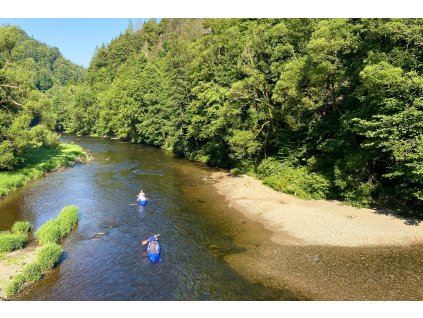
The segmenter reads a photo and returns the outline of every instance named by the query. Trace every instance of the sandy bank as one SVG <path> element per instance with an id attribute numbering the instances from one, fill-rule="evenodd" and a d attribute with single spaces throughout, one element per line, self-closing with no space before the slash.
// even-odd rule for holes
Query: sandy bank
<path id="1" fill-rule="evenodd" d="M 6 298 L 5 292 L 3 287 L 7 285 L 10 281 L 12 277 L 21 272 L 25 265 L 31 263 L 35 260 L 38 249 L 35 244 L 31 244 L 23 249 L 19 249 L 9 253 L 4 253 L 0 254 L 0 300 Z"/>
<path id="2" fill-rule="evenodd" d="M 273 232 L 272 241 L 279 244 L 292 245 L 319 245 L 352 247 L 356 246 L 407 245 L 423 243 L 423 225 L 415 220 L 403 219 L 370 209 L 356 208 L 344 205 L 337 202 L 318 200 L 302 200 L 286 194 L 278 192 L 264 185 L 260 181 L 248 176 L 233 177 L 223 172 L 214 172 L 211 177 L 218 192 L 223 195 L 231 206 L 238 209 L 248 217 L 263 223 L 265 227 Z"/>

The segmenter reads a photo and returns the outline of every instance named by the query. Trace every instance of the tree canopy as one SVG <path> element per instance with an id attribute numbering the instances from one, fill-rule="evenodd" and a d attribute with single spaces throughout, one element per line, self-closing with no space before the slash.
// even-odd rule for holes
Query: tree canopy
<path id="1" fill-rule="evenodd" d="M 56 86 L 66 85 L 70 83 L 79 83 L 84 77 L 84 69 L 63 58 L 57 48 L 51 48 L 46 45 L 28 37 L 24 31 L 14 26 L 0 26 L 0 171 L 14 168 L 19 164 L 21 159 L 20 154 L 31 148 L 56 145 L 59 136 L 53 132 L 55 127 L 56 115 L 51 108 L 51 100 L 45 92 L 52 89 Z"/>
<path id="2" fill-rule="evenodd" d="M 26 107 L 44 118 L 39 105 L 50 101 L 57 129 L 80 134 L 89 134 L 162 147 L 191 159 L 241 172 L 252 171 L 275 188 L 306 197 L 341 199 L 360 206 L 389 205 L 422 211 L 423 205 L 423 19 L 162 19 L 149 21 L 140 28 L 131 27 L 108 44 L 98 48 L 82 81 L 78 69 L 67 65 L 54 49 L 46 50 L 43 45 L 27 52 L 24 47 L 34 45 L 33 40 L 13 40 L 24 37 L 21 31 L 11 28 L 1 34 L 1 103 L 8 105 L 9 122 L 1 123 L 2 127 L 11 127 L 13 113 Z M 27 125 L 34 117 L 27 116 L 17 121 L 15 125 Z M 46 90 L 47 100 L 41 94 Z"/>

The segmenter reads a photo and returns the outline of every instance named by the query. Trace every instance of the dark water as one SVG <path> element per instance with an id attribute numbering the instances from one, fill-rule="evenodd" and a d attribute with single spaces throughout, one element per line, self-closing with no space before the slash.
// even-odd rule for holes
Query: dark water
<path id="1" fill-rule="evenodd" d="M 94 158 L 89 164 L 76 166 L 61 172 L 56 172 L 32 182 L 10 195 L 0 200 L 0 230 L 9 228 L 15 221 L 24 219 L 33 222 L 36 229 L 48 219 L 56 216 L 63 206 L 73 204 L 79 207 L 80 220 L 77 228 L 63 243 L 65 252 L 61 265 L 18 297 L 24 300 L 291 300 L 300 297 L 286 289 L 272 288 L 246 279 L 235 272 L 223 258 L 229 255 L 244 253 L 246 249 L 236 244 L 234 238 L 243 230 L 239 222 L 242 217 L 235 211 L 229 209 L 213 189 L 211 184 L 203 180 L 211 173 L 204 166 L 175 158 L 170 153 L 149 147 L 87 137 L 63 136 L 64 141 L 73 141 L 91 152 Z M 140 242 L 153 233 L 159 233 L 162 246 L 162 262 L 157 264 L 150 263 Z M 141 186 L 151 200 L 145 207 L 134 205 L 136 196 Z M 253 231 L 260 231 L 260 226 L 251 225 Z M 95 235 L 101 231 L 105 235 Z"/>

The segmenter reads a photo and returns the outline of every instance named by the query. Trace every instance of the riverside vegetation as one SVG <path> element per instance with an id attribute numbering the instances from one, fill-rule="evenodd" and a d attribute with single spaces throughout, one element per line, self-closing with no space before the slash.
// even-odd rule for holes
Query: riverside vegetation
<path id="1" fill-rule="evenodd" d="M 58 263 L 63 252 L 63 250 L 59 243 L 65 236 L 71 232 L 78 222 L 78 210 L 76 206 L 67 206 L 62 209 L 57 218 L 51 219 L 42 225 L 35 234 L 39 247 L 36 249 L 35 260 L 21 267 L 19 273 L 11 277 L 7 277 L 3 278 L 3 293 L 5 297 L 11 297 L 22 291 L 28 285 L 42 278 L 45 272 L 55 267 Z M 28 241 L 28 235 L 32 228 L 30 222 L 15 222 L 11 232 L 0 233 L 0 252 L 9 252 L 23 247 Z M 8 237 L 8 240 L 4 240 L 3 237 Z"/>
<path id="2" fill-rule="evenodd" d="M 73 145 L 67 145 L 60 143 L 58 134 L 54 132 L 56 120 L 51 108 L 51 101 L 46 92 L 52 88 L 70 83 L 76 83 L 82 79 L 84 70 L 63 58 L 57 48 L 52 48 L 29 37 L 21 30 L 14 26 L 0 26 L 0 197 L 7 194 L 30 180 L 59 167 L 68 165 L 82 158 L 84 154 L 80 147 Z"/>
<path id="3" fill-rule="evenodd" d="M 70 72 L 60 72 L 55 63 L 48 69 L 21 57 L 32 49 L 19 49 L 23 32 L 13 27 L 1 28 L 0 64 L 5 70 L 0 78 L 2 105 L 7 104 L 9 110 L 0 109 L 12 119 L 19 103 L 37 115 L 16 121 L 2 121 L 0 127 L 29 127 L 27 139 L 39 135 L 46 145 L 53 135 L 41 127 L 79 134 L 87 134 L 162 147 L 190 159 L 221 167 L 231 168 L 234 173 L 252 173 L 274 188 L 306 198 L 339 199 L 360 206 L 391 206 L 418 215 L 423 209 L 423 80 L 422 73 L 423 19 L 163 19 L 158 22 L 153 19 L 139 27 L 131 26 L 109 44 L 98 47 L 87 71 L 63 64 Z M 0 152 L 12 154 L 3 158 L 3 169 L 13 166 L 23 147 L 12 144 L 21 137 L 13 134 L 6 138 Z M 20 86 L 32 83 L 25 96 L 27 102 L 17 101 Z M 32 68 L 34 81 L 22 81 L 23 76 L 14 76 Z M 6 135 L 7 130 L 2 128 L 0 136 Z M 49 125 L 39 126 L 44 119 Z"/>
<path id="4" fill-rule="evenodd" d="M 6 195 L 12 191 L 33 179 L 41 176 L 48 172 L 61 167 L 67 166 L 85 159 L 85 153 L 81 147 L 74 145 L 61 143 L 54 147 L 36 149 L 32 149 L 26 152 L 21 156 L 22 162 L 16 169 L 0 172 L 0 197 Z"/>

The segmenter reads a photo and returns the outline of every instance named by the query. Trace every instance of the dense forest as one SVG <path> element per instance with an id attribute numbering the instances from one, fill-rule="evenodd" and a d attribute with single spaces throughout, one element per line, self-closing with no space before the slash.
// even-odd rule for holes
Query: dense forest
<path id="1" fill-rule="evenodd" d="M 40 122 L 51 128 L 53 121 L 56 130 L 80 134 L 87 134 L 162 147 L 190 159 L 221 167 L 231 168 L 233 173 L 253 173 L 273 188 L 305 198 L 339 199 L 359 206 L 387 206 L 419 212 L 423 207 L 423 19 L 162 19 L 149 21 L 140 28 L 131 27 L 108 44 L 98 48 L 86 73 L 64 60 L 56 49 L 51 49 L 25 36 L 23 32 L 11 27 L 0 29 L 0 87 L 2 155 L 0 167 L 7 168 L 13 161 L 2 154 L 19 152 L 21 145 L 12 143 L 21 138 L 20 134 L 47 139 L 49 135 L 42 135 Z"/>
<path id="2" fill-rule="evenodd" d="M 0 171 L 17 168 L 22 162 L 22 154 L 29 150 L 36 148 L 54 147 L 58 143 L 59 135 L 54 132 L 56 121 L 56 116 L 51 107 L 52 103 L 48 92 L 58 86 L 81 82 L 84 76 L 85 71 L 82 67 L 78 66 L 63 58 L 57 48 L 52 48 L 29 37 L 24 31 L 14 26 L 0 26 Z"/>

